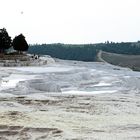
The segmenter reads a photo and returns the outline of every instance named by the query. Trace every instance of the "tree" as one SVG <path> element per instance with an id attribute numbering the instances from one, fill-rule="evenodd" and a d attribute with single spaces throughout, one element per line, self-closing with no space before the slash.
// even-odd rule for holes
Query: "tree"
<path id="1" fill-rule="evenodd" d="M 11 46 L 12 48 L 12 43 L 11 38 L 8 34 L 8 33 L 5 28 L 1 29 L 0 30 L 0 52 L 2 52 L 2 54 L 5 50 L 10 48 Z"/>
<path id="2" fill-rule="evenodd" d="M 26 40 L 25 41 L 25 37 L 21 34 L 17 36 L 13 39 L 13 48 L 18 51 L 19 51 L 19 53 L 23 51 L 27 51 L 29 47 Z"/>

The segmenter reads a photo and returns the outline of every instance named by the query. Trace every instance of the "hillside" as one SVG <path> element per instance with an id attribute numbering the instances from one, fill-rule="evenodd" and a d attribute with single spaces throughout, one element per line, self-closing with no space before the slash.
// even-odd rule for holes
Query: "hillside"
<path id="1" fill-rule="evenodd" d="M 88 44 L 63 44 L 59 43 L 53 44 L 38 44 L 30 45 L 28 52 L 29 53 L 43 55 L 49 55 L 53 57 L 68 60 L 74 60 L 91 62 L 96 61 L 96 57 L 100 49 L 106 52 L 122 54 L 135 55 L 140 55 L 140 43 L 138 42 L 124 42 L 118 43 L 110 42 L 106 42 L 106 43 Z"/>
<path id="2" fill-rule="evenodd" d="M 98 53 L 98 59 L 102 61 L 105 61 L 111 64 L 120 66 L 124 67 L 128 67 L 134 70 L 139 71 L 140 71 L 140 55 L 132 55 L 118 54 L 112 53 L 101 51 Z"/>

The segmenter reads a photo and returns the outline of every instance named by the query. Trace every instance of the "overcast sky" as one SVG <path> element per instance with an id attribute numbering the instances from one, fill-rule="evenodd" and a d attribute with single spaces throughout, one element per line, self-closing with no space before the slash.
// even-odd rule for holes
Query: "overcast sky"
<path id="1" fill-rule="evenodd" d="M 135 41 L 140 40 L 140 0 L 0 0 L 0 28 L 5 27 L 12 38 L 16 35 L 23 33 L 25 36 L 28 43 L 74 43 L 93 43 L 104 42 L 108 40 L 116 42 L 129 41 Z"/>

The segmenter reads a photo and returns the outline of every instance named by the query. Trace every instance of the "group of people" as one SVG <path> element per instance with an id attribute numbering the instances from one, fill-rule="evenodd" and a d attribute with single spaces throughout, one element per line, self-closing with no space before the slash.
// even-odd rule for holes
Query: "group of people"
<path id="1" fill-rule="evenodd" d="M 39 59 L 40 56 L 35 54 L 32 56 L 30 56 L 34 59 Z"/>

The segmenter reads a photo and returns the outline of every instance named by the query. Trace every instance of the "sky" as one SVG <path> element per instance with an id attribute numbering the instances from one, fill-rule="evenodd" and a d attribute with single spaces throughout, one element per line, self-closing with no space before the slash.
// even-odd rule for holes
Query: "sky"
<path id="1" fill-rule="evenodd" d="M 120 42 L 130 42 L 128 41 L 134 42 L 140 40 L 140 0 L 0 0 L 0 28 L 5 27 L 12 38 L 21 33 L 26 37 L 26 39 L 29 44 L 40 43 L 47 43 L 45 44 L 54 43 L 79 44 L 94 43 L 98 43 L 107 41 Z"/>

